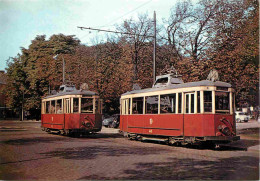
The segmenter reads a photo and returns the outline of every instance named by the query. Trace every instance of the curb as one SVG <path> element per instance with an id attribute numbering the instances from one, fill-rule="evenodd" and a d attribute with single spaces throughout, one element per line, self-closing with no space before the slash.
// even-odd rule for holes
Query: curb
<path id="1" fill-rule="evenodd" d="M 255 151 L 259 152 L 260 150 L 260 145 L 257 145 L 247 148 L 248 151 Z"/>

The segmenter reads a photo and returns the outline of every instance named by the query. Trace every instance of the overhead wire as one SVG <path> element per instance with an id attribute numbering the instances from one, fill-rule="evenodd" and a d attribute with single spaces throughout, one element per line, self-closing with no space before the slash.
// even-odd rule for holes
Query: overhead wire
<path id="1" fill-rule="evenodd" d="M 132 10 L 117 18 L 113 20 L 112 20 L 106 24 L 102 26 L 98 26 L 98 28 L 105 27 L 108 25 L 112 24 L 111 23 L 116 21 L 122 18 L 131 13 L 144 6 L 154 0 L 149 0 L 151 1 L 148 1 L 144 3 Z"/>
<path id="2" fill-rule="evenodd" d="M 93 28 L 98 28 L 105 27 L 109 25 L 111 25 L 111 23 L 116 21 L 122 18 L 131 13 L 144 6 L 154 0 L 149 0 L 151 1 L 148 1 L 144 3 L 132 10 L 117 18 L 112 20 L 104 25 L 102 26 L 98 26 Z M 90 33 L 86 34 L 80 38 L 78 39 L 81 39 L 87 36 L 87 35 Z"/>

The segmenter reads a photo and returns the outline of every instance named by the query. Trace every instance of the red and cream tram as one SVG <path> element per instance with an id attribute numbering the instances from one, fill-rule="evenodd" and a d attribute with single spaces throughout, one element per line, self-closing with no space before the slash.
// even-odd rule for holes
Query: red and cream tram
<path id="1" fill-rule="evenodd" d="M 59 92 L 54 95 L 50 95 L 42 99 L 41 122 L 43 130 L 48 132 L 53 131 L 57 131 L 67 135 L 83 133 L 91 133 L 100 131 L 102 127 L 102 113 L 101 115 L 102 107 L 101 100 L 98 95 L 94 92 L 87 90 L 78 90 L 72 85 L 62 85 Z"/>
<path id="2" fill-rule="evenodd" d="M 229 83 L 217 81 L 206 80 L 195 82 L 183 83 L 181 77 L 176 74 L 170 74 L 156 77 L 156 81 L 152 88 L 131 91 L 123 94 L 120 100 L 121 105 L 120 126 L 120 130 L 126 136 L 133 139 L 139 139 L 153 137 L 163 139 L 171 144 L 178 143 L 195 143 L 209 141 L 216 144 L 239 140 L 240 136 L 236 136 L 236 123 L 234 117 L 234 90 Z"/>

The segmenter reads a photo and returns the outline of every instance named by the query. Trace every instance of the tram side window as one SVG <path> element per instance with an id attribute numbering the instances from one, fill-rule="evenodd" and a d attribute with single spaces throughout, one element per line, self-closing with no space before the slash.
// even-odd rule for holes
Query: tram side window
<path id="1" fill-rule="evenodd" d="M 42 102 L 41 107 L 41 114 L 45 114 L 46 112 L 46 107 L 45 109 L 46 103 L 44 102 Z"/>
<path id="2" fill-rule="evenodd" d="M 73 98 L 73 113 L 78 113 L 79 111 L 79 98 Z"/>
<path id="3" fill-rule="evenodd" d="M 216 92 L 216 97 L 215 102 L 216 100 L 215 105 L 217 114 L 218 113 L 222 113 L 224 112 L 229 113 L 230 108 L 229 99 L 229 93 L 227 92 Z"/>
<path id="4" fill-rule="evenodd" d="M 197 113 L 200 113 L 200 91 L 198 91 L 197 94 Z"/>
<path id="5" fill-rule="evenodd" d="M 62 114 L 63 112 L 62 99 L 58 99 L 60 100 L 57 100 L 56 109 L 57 110 L 57 114 Z"/>
<path id="6" fill-rule="evenodd" d="M 126 102 L 127 104 L 127 99 L 121 99 L 121 113 L 122 115 L 126 115 L 127 113 L 127 106 Z"/>
<path id="7" fill-rule="evenodd" d="M 204 91 L 204 111 L 207 112 L 212 112 L 212 91 Z"/>
<path id="8" fill-rule="evenodd" d="M 143 104 L 144 98 L 143 97 L 139 97 L 137 98 L 133 98 L 132 113 L 133 114 L 143 114 Z"/>
<path id="9" fill-rule="evenodd" d="M 158 114 L 158 96 L 149 96 L 145 98 L 146 106 L 146 114 Z"/>
<path id="10" fill-rule="evenodd" d="M 93 113 L 93 99 L 91 98 L 82 98 L 81 101 L 81 112 L 84 113 Z M 98 101 L 97 103 L 98 99 L 96 99 L 96 108 L 97 110 L 98 103 Z"/>
<path id="11" fill-rule="evenodd" d="M 178 93 L 178 113 L 182 113 L 182 93 Z"/>
<path id="12" fill-rule="evenodd" d="M 128 108 L 129 104 L 128 106 L 129 99 L 124 99 L 123 102 L 123 106 L 122 104 L 123 108 L 123 113 L 124 115 L 128 115 L 129 111 L 128 113 Z"/>
<path id="13" fill-rule="evenodd" d="M 129 100 L 128 103 L 128 114 L 132 113 L 131 112 L 130 109 L 131 111 L 131 99 L 127 99 Z"/>
<path id="14" fill-rule="evenodd" d="M 189 100 L 189 94 L 186 94 L 186 99 L 185 97 L 186 103 L 186 111 L 185 109 L 186 113 L 189 113 L 189 107 L 190 109 Z"/>
<path id="15" fill-rule="evenodd" d="M 50 113 L 50 101 L 46 101 L 46 109 L 45 113 L 48 114 L 46 113 Z"/>
<path id="16" fill-rule="evenodd" d="M 128 108 L 127 110 L 128 106 L 127 108 L 129 99 L 126 99 L 125 102 L 125 114 L 128 114 Z"/>
<path id="17" fill-rule="evenodd" d="M 99 113 L 99 106 L 98 108 L 99 103 L 99 99 L 95 99 L 95 113 Z"/>
<path id="18" fill-rule="evenodd" d="M 170 113 L 176 113 L 176 94 L 170 94 L 166 95 L 161 95 L 160 98 L 160 112 L 161 114 Z"/>
<path id="19" fill-rule="evenodd" d="M 191 98 L 190 96 L 191 102 L 191 113 L 194 113 L 194 94 L 190 94 Z"/>
<path id="20" fill-rule="evenodd" d="M 55 113 L 55 100 L 52 100 L 51 103 L 50 113 L 53 114 Z"/>

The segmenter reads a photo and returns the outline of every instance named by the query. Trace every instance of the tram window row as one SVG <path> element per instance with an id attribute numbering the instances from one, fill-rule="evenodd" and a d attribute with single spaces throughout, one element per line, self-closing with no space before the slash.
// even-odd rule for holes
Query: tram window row
<path id="1" fill-rule="evenodd" d="M 44 100 L 42 103 L 42 108 L 43 106 L 42 113 L 43 114 L 55 114 L 74 113 L 82 113 L 97 114 L 101 113 L 101 104 L 100 99 L 96 98 L 84 97 L 68 97 L 70 98 L 65 98 L 50 100 Z"/>
<path id="2" fill-rule="evenodd" d="M 193 91 L 189 92 L 183 92 L 167 94 L 150 95 L 146 96 L 140 96 L 137 94 L 129 98 L 121 98 L 121 115 L 142 114 L 180 114 L 211 113 L 231 114 L 234 109 L 230 105 L 230 101 L 235 100 L 232 96 L 232 92 L 226 91 Z"/>

